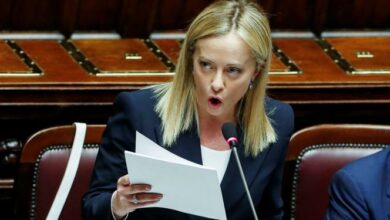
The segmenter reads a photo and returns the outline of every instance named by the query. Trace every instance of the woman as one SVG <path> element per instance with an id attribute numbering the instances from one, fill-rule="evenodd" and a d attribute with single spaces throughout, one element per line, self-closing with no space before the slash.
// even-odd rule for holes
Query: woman
<path id="1" fill-rule="evenodd" d="M 140 132 L 168 150 L 188 160 L 215 168 L 220 179 L 222 192 L 228 219 L 251 219 L 252 215 L 234 159 L 230 157 L 229 147 L 224 140 L 221 130 L 222 124 L 229 121 L 236 124 L 240 141 L 238 148 L 240 158 L 253 200 L 260 218 L 281 219 L 283 214 L 283 203 L 281 197 L 282 168 L 287 145 L 293 129 L 293 113 L 291 107 L 265 96 L 267 78 L 272 52 L 272 45 L 268 21 L 263 12 L 255 3 L 248 3 L 241 1 L 220 1 L 212 4 L 199 14 L 190 26 L 183 44 L 173 82 L 134 92 L 123 92 L 115 100 L 113 116 L 109 119 L 96 162 L 90 188 L 84 198 L 84 213 L 86 218 L 113 218 L 121 219 L 126 216 L 130 219 L 187 219 L 190 215 L 171 210 L 156 208 L 141 209 L 145 205 L 155 203 L 165 197 L 157 193 L 148 193 L 153 186 L 145 184 L 132 184 L 127 174 L 124 156 L 124 150 L 134 151 L 135 131 Z M 192 215 L 193 219 L 202 218 Z"/>

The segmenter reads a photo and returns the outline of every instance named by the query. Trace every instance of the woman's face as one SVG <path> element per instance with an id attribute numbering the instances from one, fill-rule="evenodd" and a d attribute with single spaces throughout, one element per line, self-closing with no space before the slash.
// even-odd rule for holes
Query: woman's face
<path id="1" fill-rule="evenodd" d="M 256 70 L 256 63 L 250 47 L 236 34 L 232 32 L 222 36 L 214 36 L 198 40 L 195 46 L 195 50 L 193 56 L 194 76 L 196 91 L 198 109 L 200 116 L 213 116 L 224 121 L 231 121 L 235 119 L 235 115 L 236 109 L 240 100 L 245 94 L 249 88 L 250 81 L 255 79 L 257 75 Z"/>

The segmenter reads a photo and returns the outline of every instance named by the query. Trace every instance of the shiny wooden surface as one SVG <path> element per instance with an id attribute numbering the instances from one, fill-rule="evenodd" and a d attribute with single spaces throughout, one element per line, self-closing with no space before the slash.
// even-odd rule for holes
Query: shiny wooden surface
<path id="1" fill-rule="evenodd" d="M 5 41 L 0 41 L 0 73 L 11 73 L 9 74 L 20 72 L 25 72 L 29 71 L 28 67 L 18 58 L 12 50 L 6 43 Z"/>
<path id="2" fill-rule="evenodd" d="M 157 39 L 152 41 L 169 57 L 174 64 L 177 64 L 177 60 L 179 56 L 180 50 L 180 44 L 179 40 L 169 40 L 161 39 Z"/>
<path id="3" fill-rule="evenodd" d="M 149 49 L 140 39 L 124 39 L 122 40 L 75 40 L 71 41 L 96 67 L 102 71 L 107 72 L 143 72 L 147 73 L 154 72 L 168 72 L 167 68 Z M 140 58 L 132 59 L 126 59 L 126 54 L 137 54 Z"/>
<path id="4" fill-rule="evenodd" d="M 71 52 L 62 46 L 60 41 L 48 40 L 18 40 L 14 42 L 42 69 L 42 73 L 35 76 L 19 77 L 10 75 L 7 73 L 26 71 L 26 66 L 4 41 L 0 41 L 1 55 L 8 61 L 2 61 L 0 72 L 2 94 L 8 94 L 0 96 L 1 105 L 42 105 L 80 105 L 81 103 L 110 105 L 113 98 L 118 91 L 129 89 L 138 89 L 148 85 L 170 81 L 172 72 L 150 48 L 140 39 L 119 39 L 117 40 L 74 40 L 68 41 L 96 67 L 103 73 L 98 75 L 92 74 L 72 56 Z M 383 93 L 388 89 L 390 81 L 390 74 L 350 74 L 338 66 L 319 44 L 320 39 L 308 38 L 274 38 L 274 43 L 299 70 L 299 74 L 290 74 L 284 73 L 288 68 L 288 63 L 282 62 L 280 58 L 274 54 L 270 73 L 269 92 L 279 99 L 292 103 L 367 103 L 371 102 L 390 103 L 390 98 Z M 388 57 L 390 49 L 387 47 L 390 37 L 380 38 L 332 38 L 326 39 L 336 50 L 340 52 L 351 65 L 359 68 L 384 69 L 389 67 Z M 180 45 L 177 40 L 154 40 L 154 44 L 174 65 L 178 56 Z M 375 59 L 363 60 L 354 58 L 354 53 L 359 50 L 372 50 L 375 55 Z M 138 54 L 142 59 L 126 60 L 125 53 Z M 94 94 L 104 94 L 106 90 L 108 95 L 95 97 Z M 109 75 L 116 72 L 121 73 L 129 73 L 124 75 Z M 352 91 L 360 91 L 358 96 Z"/>
<path id="5" fill-rule="evenodd" d="M 390 73 L 390 51 L 387 45 L 390 45 L 390 37 L 356 37 L 352 38 L 338 37 L 331 38 L 325 38 L 351 65 L 353 68 L 364 71 L 377 70 L 386 70 Z M 374 57 L 359 58 L 357 55 L 358 52 L 368 52 Z M 375 72 L 371 73 L 366 73 L 371 75 L 375 75 Z"/>
<path id="6" fill-rule="evenodd" d="M 31 70 L 26 65 L 6 41 L 0 41 L 0 56 L 5 59 L 0 59 L 0 113 L 4 126 L 12 126 L 13 129 L 2 128 L 0 137 L 5 138 L 16 132 L 15 137 L 25 137 L 33 130 L 25 129 L 21 131 L 16 127 L 23 127 L 23 121 L 34 121 L 44 117 L 44 123 L 39 122 L 40 127 L 54 123 L 73 121 L 74 114 L 67 115 L 75 108 L 83 114 L 92 115 L 88 121 L 99 123 L 105 123 L 105 118 L 114 98 L 120 91 L 139 89 L 148 85 L 170 81 L 172 77 L 169 73 L 168 67 L 157 54 L 156 49 L 151 50 L 147 44 L 139 39 L 119 39 L 115 40 L 71 40 L 66 42 L 71 44 L 97 68 L 106 72 L 129 72 L 129 75 L 118 75 L 92 74 L 74 58 L 72 52 L 63 46 L 64 41 L 46 40 L 19 40 L 13 41 L 43 72 L 32 76 L 15 76 L 8 73 L 18 73 Z M 390 74 L 367 74 L 363 75 L 349 74 L 336 63 L 330 55 L 326 53 L 319 43 L 323 39 L 313 38 L 274 38 L 273 42 L 288 59 L 283 61 L 275 52 L 272 61 L 268 91 L 271 96 L 294 105 L 298 116 L 311 116 L 312 123 L 322 120 L 331 119 L 326 117 L 318 118 L 309 110 L 304 107 L 310 105 L 317 110 L 321 110 L 320 106 L 327 105 L 337 113 L 337 109 L 342 107 L 351 110 L 353 105 L 359 105 L 366 112 L 373 108 L 382 115 L 386 113 L 383 108 L 390 103 L 389 91 L 390 79 Z M 328 38 L 324 39 L 333 47 L 353 66 L 373 69 L 388 68 L 389 37 L 373 38 L 349 37 L 347 38 Z M 152 44 L 174 65 L 177 59 L 180 47 L 179 40 L 153 40 Z M 353 57 L 356 50 L 372 50 L 376 59 L 362 62 Z M 143 59 L 139 60 L 126 60 L 124 54 L 131 53 L 139 54 Z M 287 72 L 291 63 L 295 64 L 299 71 L 298 75 Z M 95 108 L 104 108 L 105 112 L 99 114 L 95 112 Z M 130 75 L 135 72 L 144 72 L 144 75 Z M 298 120 L 298 128 L 307 124 L 300 125 Z M 26 115 L 27 111 L 31 116 Z"/>
<path id="7" fill-rule="evenodd" d="M 340 87 L 355 87 L 359 85 L 363 87 L 374 86 L 387 86 L 390 82 L 390 74 L 379 75 L 375 74 L 362 76 L 363 75 L 351 75 L 342 70 L 322 49 L 313 39 L 274 39 L 275 43 L 291 57 L 304 72 L 300 75 L 289 77 L 284 77 L 271 76 L 271 85 L 276 85 L 280 82 L 286 86 L 295 85 L 318 87 L 331 87 L 335 86 Z M 388 68 L 389 64 L 387 56 L 390 52 L 390 47 L 386 46 L 390 41 L 390 37 L 387 37 L 378 42 L 376 38 L 365 39 L 364 43 L 357 39 L 352 38 L 336 39 L 327 39 L 337 50 L 346 55 L 347 60 L 353 65 L 358 61 L 352 57 L 354 52 L 363 49 L 378 51 L 378 59 L 373 62 L 358 65 L 365 65 L 365 68 L 375 69 Z M 376 43 L 384 43 L 378 45 Z"/>
<path id="8" fill-rule="evenodd" d="M 321 86 L 326 86 L 330 84 L 338 83 L 337 77 L 344 74 L 321 49 L 314 39 L 303 39 L 282 38 L 278 39 L 274 39 L 274 43 L 286 53 L 297 65 L 302 70 L 302 74 L 285 76 L 282 75 L 278 76 L 270 75 L 270 87 L 274 88 L 283 87 L 281 88 L 291 87 L 293 88 L 298 86 L 302 88 Z"/>

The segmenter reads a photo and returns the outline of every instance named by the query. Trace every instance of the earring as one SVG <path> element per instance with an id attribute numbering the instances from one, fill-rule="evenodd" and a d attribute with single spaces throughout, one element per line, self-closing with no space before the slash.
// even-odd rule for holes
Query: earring
<path id="1" fill-rule="evenodd" d="M 251 80 L 250 79 L 249 88 L 250 89 L 254 88 L 253 87 L 253 82 L 255 81 Z"/>

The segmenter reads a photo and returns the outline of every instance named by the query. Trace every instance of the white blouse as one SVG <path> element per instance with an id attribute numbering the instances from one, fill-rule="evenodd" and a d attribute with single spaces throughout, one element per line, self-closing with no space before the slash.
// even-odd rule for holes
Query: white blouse
<path id="1" fill-rule="evenodd" d="M 220 183 L 221 183 L 227 168 L 229 161 L 231 153 L 231 149 L 222 151 L 214 150 L 209 148 L 202 145 L 201 146 L 201 153 L 203 164 L 203 166 L 211 168 L 216 169 L 218 178 Z"/>

